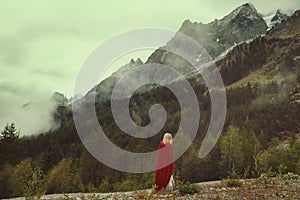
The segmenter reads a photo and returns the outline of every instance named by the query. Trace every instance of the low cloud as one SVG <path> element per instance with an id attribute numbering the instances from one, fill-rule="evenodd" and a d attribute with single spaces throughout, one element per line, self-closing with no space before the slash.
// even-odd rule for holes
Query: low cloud
<path id="1" fill-rule="evenodd" d="M 37 134 L 48 131 L 49 129 L 58 127 L 57 125 L 53 120 L 52 113 L 55 111 L 57 104 L 49 98 L 45 98 L 47 92 L 44 93 L 39 90 L 35 91 L 28 86 L 20 86 L 20 84 L 13 84 L 10 82 L 1 82 L 0 85 L 0 125 L 0 130 L 3 130 L 4 126 L 8 123 L 14 122 L 19 130 L 20 128 L 20 135 L 32 135 Z M 34 99 L 34 101 L 31 100 Z"/>
<path id="2" fill-rule="evenodd" d="M 43 101 L 45 102 L 33 103 L 25 104 L 25 105 L 19 108 L 14 109 L 10 109 L 8 114 L 0 120 L 2 121 L 6 121 L 8 123 L 15 122 L 16 126 L 20 131 L 20 136 L 27 135 L 32 135 L 42 133 L 54 128 L 58 127 L 58 126 L 53 120 L 51 113 L 55 110 L 56 106 L 54 102 L 48 101 Z M 2 127 L 4 127 L 4 124 L 2 124 Z"/>

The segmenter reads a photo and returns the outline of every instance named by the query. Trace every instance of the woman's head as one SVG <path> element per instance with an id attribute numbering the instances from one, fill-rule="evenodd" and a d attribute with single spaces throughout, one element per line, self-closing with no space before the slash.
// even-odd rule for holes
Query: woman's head
<path id="1" fill-rule="evenodd" d="M 172 144 L 172 135 L 169 133 L 165 133 L 163 137 L 163 143 L 166 144 Z"/>

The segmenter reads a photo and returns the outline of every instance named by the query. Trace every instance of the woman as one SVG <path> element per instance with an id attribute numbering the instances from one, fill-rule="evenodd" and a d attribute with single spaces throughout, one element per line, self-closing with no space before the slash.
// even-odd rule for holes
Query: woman
<path id="1" fill-rule="evenodd" d="M 159 143 L 156 167 L 156 175 L 155 180 L 156 190 L 159 191 L 163 189 L 166 189 L 171 183 L 169 182 L 174 182 L 173 177 L 172 179 L 172 174 L 174 170 L 174 157 L 172 143 L 172 135 L 169 133 L 165 133 L 163 137 L 163 140 Z"/>

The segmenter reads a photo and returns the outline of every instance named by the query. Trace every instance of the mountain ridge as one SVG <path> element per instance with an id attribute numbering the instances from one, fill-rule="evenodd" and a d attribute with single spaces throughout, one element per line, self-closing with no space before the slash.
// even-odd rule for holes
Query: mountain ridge
<path id="1" fill-rule="evenodd" d="M 252 4 L 247 3 L 238 7 L 221 19 L 217 19 L 207 24 L 193 22 L 192 24 L 189 20 L 185 20 L 178 31 L 185 34 L 195 40 L 206 49 L 213 59 L 220 55 L 225 51 L 241 42 L 253 39 L 258 36 L 266 33 L 267 29 L 267 26 L 262 16 Z M 143 63 L 141 60 L 137 59 L 137 61 L 131 60 L 131 62 L 123 66 L 109 77 L 104 80 L 88 92 L 83 98 L 87 99 L 82 102 L 91 102 L 88 97 L 92 92 L 96 92 L 96 102 L 109 99 L 116 81 L 125 73 L 134 67 Z M 156 63 L 169 65 L 176 70 L 185 75 L 191 72 L 194 68 L 187 62 L 178 56 L 159 48 L 150 55 L 145 63 Z M 173 42 L 178 42 L 176 37 L 171 39 L 166 45 L 172 45 Z M 168 78 L 169 74 L 161 74 L 168 80 L 168 84 L 173 79 Z M 197 60 L 199 55 L 191 55 Z"/>

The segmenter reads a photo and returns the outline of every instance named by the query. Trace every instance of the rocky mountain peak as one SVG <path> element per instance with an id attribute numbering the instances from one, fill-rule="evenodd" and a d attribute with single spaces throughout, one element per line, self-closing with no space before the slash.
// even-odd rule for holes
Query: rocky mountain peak
<path id="1" fill-rule="evenodd" d="M 111 75 L 114 77 L 121 77 L 121 75 L 122 75 L 130 69 L 139 65 L 142 65 L 143 63 L 143 61 L 139 58 L 135 59 L 137 60 L 131 59 L 130 62 L 127 64 L 126 64 L 123 66 L 118 70 Z"/>
<path id="2" fill-rule="evenodd" d="M 276 24 L 280 23 L 288 18 L 289 16 L 282 11 L 283 10 L 278 9 L 275 13 L 267 15 L 265 15 L 264 19 L 266 22 L 269 28 L 270 29 L 276 25 Z"/>
<path id="3" fill-rule="evenodd" d="M 246 15 L 253 14 L 258 14 L 258 12 L 254 6 L 250 3 L 246 3 L 236 8 L 232 13 L 244 14 L 244 15 L 248 14 Z"/>
<path id="4" fill-rule="evenodd" d="M 241 10 L 246 10 L 250 11 L 257 12 L 256 8 L 252 5 L 254 4 L 248 3 L 246 3 L 240 6 Z"/>
<path id="5" fill-rule="evenodd" d="M 230 13 L 226 16 L 220 20 L 216 20 L 219 21 L 219 25 L 221 23 L 223 23 L 227 24 L 233 21 L 237 21 L 238 22 L 246 19 L 250 20 L 257 19 L 259 19 L 263 17 L 261 16 L 253 5 L 249 3 L 247 3 L 240 6 L 235 9 Z"/>
<path id="6" fill-rule="evenodd" d="M 283 33 L 283 32 L 287 34 L 288 35 L 294 34 L 299 35 L 299 25 L 300 11 L 298 10 L 299 11 L 295 11 L 294 14 L 289 17 L 288 17 L 280 23 L 281 21 L 272 26 L 270 30 L 268 32 L 269 35 L 273 35 L 273 36 L 277 35 L 277 36 Z M 290 27 L 292 26 L 296 28 L 291 29 Z M 298 41 L 298 39 L 295 40 Z M 288 33 L 287 31 L 288 29 Z"/>
<path id="7" fill-rule="evenodd" d="M 288 15 L 284 13 L 279 9 L 276 11 L 276 13 L 271 20 L 272 23 L 278 23 L 282 22 L 282 21 L 287 19 L 288 17 Z"/>
<path id="8" fill-rule="evenodd" d="M 54 102 L 58 105 L 65 105 L 68 101 L 67 97 L 63 94 L 58 92 L 54 92 L 51 97 L 50 100 Z"/>
<path id="9" fill-rule="evenodd" d="M 266 33 L 268 27 L 262 16 L 251 3 L 247 3 L 238 7 L 221 19 L 217 19 L 207 24 L 199 23 L 195 22 L 193 23 L 189 20 L 185 20 L 182 25 L 179 31 L 191 37 L 202 45 L 214 59 L 230 48 L 235 45 L 241 42 L 250 40 L 256 37 Z"/>

